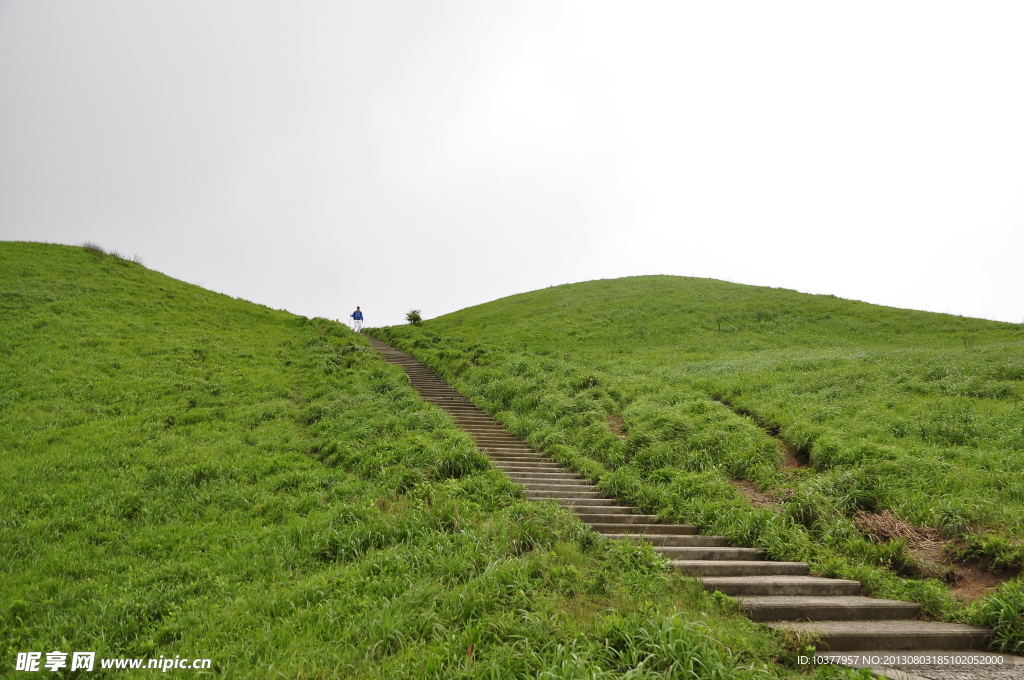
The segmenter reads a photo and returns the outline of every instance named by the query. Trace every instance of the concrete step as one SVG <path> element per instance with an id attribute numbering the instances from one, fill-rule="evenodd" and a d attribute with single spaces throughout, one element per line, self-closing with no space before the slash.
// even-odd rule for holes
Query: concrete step
<path id="1" fill-rule="evenodd" d="M 506 462 L 510 463 L 521 462 L 541 462 L 550 463 L 554 461 L 537 453 L 529 452 L 510 452 L 496 451 L 490 453 L 488 457 L 493 461 L 498 462 Z"/>
<path id="2" fill-rule="evenodd" d="M 801 576 L 809 573 L 809 564 L 800 562 L 782 562 L 747 560 L 672 560 L 669 564 L 685 575 L 708 577 L 770 576 Z"/>
<path id="3" fill-rule="evenodd" d="M 568 489 L 563 487 L 554 490 L 550 489 L 540 488 L 549 485 L 517 481 L 516 483 L 523 485 L 528 499 L 563 498 L 569 499 L 576 498 L 605 498 L 606 496 L 592 487 L 581 485 L 572 489 Z M 540 496 L 535 492 L 540 492 L 544 493 L 554 491 L 553 495 L 547 496 Z M 617 500 L 615 505 L 620 504 Z"/>
<path id="4" fill-rule="evenodd" d="M 684 535 L 695 535 L 699 532 L 697 526 L 687 525 L 659 524 L 654 522 L 634 523 L 626 526 L 616 523 L 603 523 L 599 521 L 588 522 L 592 528 L 600 533 L 617 534 L 636 534 L 640 535 L 653 534 Z"/>
<path id="5" fill-rule="evenodd" d="M 575 476 L 575 473 L 562 467 L 556 463 L 552 463 L 548 461 L 511 461 L 490 459 L 490 461 L 500 468 L 509 472 L 529 472 L 537 474 L 570 474 Z"/>
<path id="6" fill-rule="evenodd" d="M 788 576 L 767 575 L 763 576 L 751 576 L 707 577 L 703 578 L 703 589 L 710 591 L 719 590 L 728 595 L 736 597 L 761 595 L 766 596 L 796 595 L 807 596 L 830 596 L 859 595 L 861 591 L 861 583 L 854 581 L 807 576 Z"/>
<path id="7" fill-rule="evenodd" d="M 549 499 L 536 499 L 539 500 L 552 500 L 560 505 L 567 506 L 589 507 L 592 506 L 614 506 L 618 501 L 614 499 L 600 498 L 551 498 Z"/>
<path id="8" fill-rule="evenodd" d="M 574 474 L 556 463 L 542 460 L 536 461 L 518 461 L 492 460 L 492 463 L 507 471 L 547 472 L 551 474 Z"/>
<path id="9" fill-rule="evenodd" d="M 602 525 L 615 524 L 647 524 L 655 522 L 658 518 L 652 515 L 626 514 L 618 515 L 594 512 L 596 513 L 580 513 L 579 516 L 581 520 L 589 524 L 598 524 Z"/>
<path id="10" fill-rule="evenodd" d="M 554 462 L 552 459 L 545 455 L 532 449 L 524 443 L 521 442 L 512 450 L 505 451 L 501 450 L 494 450 L 494 456 L 505 456 L 511 458 L 526 458 L 541 459 L 550 462 Z"/>
<path id="11" fill-rule="evenodd" d="M 655 551 L 671 559 L 692 561 L 693 560 L 719 560 L 740 561 L 747 560 L 752 561 L 761 559 L 759 550 L 748 548 L 705 546 L 657 546 Z"/>
<path id="12" fill-rule="evenodd" d="M 522 472 L 510 472 L 506 471 L 506 475 L 514 481 L 528 486 L 535 483 L 548 483 L 554 481 L 561 483 L 581 483 L 586 484 L 586 481 L 575 476 L 562 473 L 555 473 L 555 477 L 538 473 Z"/>
<path id="13" fill-rule="evenodd" d="M 552 464 L 551 460 L 526 452 L 488 452 L 488 458 L 494 463 L 510 464 L 523 463 L 545 463 Z M 563 469 L 564 472 L 572 472 L 572 470 L 567 469 Z"/>
<path id="14" fill-rule="evenodd" d="M 739 598 L 749 618 L 756 621 L 840 620 L 886 620 L 915 618 L 920 613 L 920 605 L 915 603 L 872 598 L 861 596 L 838 596 L 826 597 L 804 596 L 752 596 Z"/>
<path id="15" fill-rule="evenodd" d="M 503 449 L 499 447 L 495 447 L 491 455 L 496 456 L 511 457 L 509 458 L 522 457 L 540 459 L 550 462 L 555 462 L 550 457 L 533 449 L 523 442 L 519 442 L 517 445 L 508 449 Z"/>
<path id="16" fill-rule="evenodd" d="M 547 472 L 543 470 L 530 470 L 528 469 L 510 470 L 499 465 L 495 465 L 498 469 L 503 470 L 508 477 L 524 484 L 528 482 L 565 484 L 588 484 L 591 483 L 569 472 Z"/>
<path id="17" fill-rule="evenodd" d="M 525 446 L 520 442 L 510 437 L 500 437 L 489 435 L 477 435 L 470 431 L 467 431 L 478 445 L 485 446 L 501 446 L 510 447 Z"/>
<path id="18" fill-rule="evenodd" d="M 977 650 L 985 648 L 990 631 L 968 625 L 933 621 L 902 620 L 780 622 L 766 624 L 772 628 L 820 636 L 818 650 L 837 651 L 880 650 Z"/>
<path id="19" fill-rule="evenodd" d="M 585 514 L 590 515 L 599 513 L 603 515 L 614 516 L 633 516 L 634 508 L 627 506 L 622 506 L 610 505 L 612 506 L 580 507 L 575 507 L 574 510 L 579 514 Z"/>
<path id="20" fill-rule="evenodd" d="M 603 534 L 604 538 L 615 539 L 625 539 L 639 542 L 644 541 L 656 546 L 729 546 L 728 539 L 722 536 L 688 535 L 648 534 L 643 535 L 619 533 L 615 534 Z"/>
<path id="21" fill-rule="evenodd" d="M 583 483 L 568 484 L 552 483 L 532 483 L 527 486 L 528 491 L 550 491 L 559 492 L 596 491 L 596 487 Z"/>
<path id="22" fill-rule="evenodd" d="M 495 465 L 506 472 L 510 478 L 519 479 L 529 479 L 535 481 L 552 480 L 578 482 L 582 483 L 586 481 L 572 473 L 562 472 L 547 472 L 530 468 L 516 469 L 509 469 L 507 466 Z"/>
<path id="23" fill-rule="evenodd" d="M 527 498 L 533 500 L 543 500 L 547 499 L 556 500 L 589 499 L 603 498 L 603 494 L 593 489 L 582 491 L 535 490 L 527 488 L 526 493 Z"/>

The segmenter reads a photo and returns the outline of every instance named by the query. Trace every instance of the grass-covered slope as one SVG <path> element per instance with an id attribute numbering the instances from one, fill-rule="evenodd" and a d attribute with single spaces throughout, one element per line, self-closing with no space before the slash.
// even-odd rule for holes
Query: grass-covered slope
<path id="1" fill-rule="evenodd" d="M 603 678 L 612 677 L 753 677 L 793 675 L 800 670 L 762 663 L 792 659 L 793 646 L 735 614 L 730 604 L 667 572 L 647 547 L 604 541 L 552 505 L 529 504 L 442 412 L 418 400 L 400 369 L 386 365 L 360 338 L 338 324 L 296 317 L 184 284 L 113 256 L 71 247 L 0 242 L 0 677 L 13 672 L 17 652 L 94 651 L 98 657 L 210 657 L 217 677 Z M 131 672 L 100 670 L 89 677 L 132 676 Z M 171 671 L 170 676 L 199 677 L 195 671 Z"/>
<path id="2" fill-rule="evenodd" d="M 1014 583 L 970 611 L 951 599 L 932 566 L 915 561 L 901 542 L 877 543 L 856 529 L 857 513 L 889 511 L 913 525 L 939 528 L 964 555 L 1019 571 L 1024 557 L 1019 541 L 1024 525 L 1024 326 L 877 306 L 849 300 L 693 278 L 651 276 L 559 286 L 502 299 L 412 326 L 373 331 L 423 358 L 517 432 L 599 481 L 603 487 L 649 510 L 729 534 L 740 543 L 761 546 L 776 558 L 812 560 L 818 573 L 859 577 L 873 593 L 923 601 L 932 616 L 966 618 L 998 627 L 1001 642 L 1024 649 L 1024 592 Z M 776 495 L 775 509 L 754 510 L 729 479 L 745 479 Z M 782 464 L 787 451 L 810 467 L 787 471 Z M 615 418 L 623 418 L 626 437 L 613 432 Z"/>

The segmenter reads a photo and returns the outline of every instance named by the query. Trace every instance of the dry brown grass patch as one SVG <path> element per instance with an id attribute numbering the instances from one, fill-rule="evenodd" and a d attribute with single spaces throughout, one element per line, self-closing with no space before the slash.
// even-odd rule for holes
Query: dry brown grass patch
<path id="1" fill-rule="evenodd" d="M 916 527 L 886 511 L 879 513 L 860 512 L 853 520 L 857 528 L 877 541 L 886 542 L 892 540 L 905 539 L 908 548 L 941 548 L 944 544 L 939 530 L 931 527 Z"/>

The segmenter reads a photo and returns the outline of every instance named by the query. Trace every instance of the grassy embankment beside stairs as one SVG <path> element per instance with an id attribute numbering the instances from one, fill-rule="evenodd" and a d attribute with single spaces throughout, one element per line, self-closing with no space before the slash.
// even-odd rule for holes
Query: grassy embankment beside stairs
<path id="1" fill-rule="evenodd" d="M 997 646 L 1024 651 L 1024 587 L 1014 579 L 970 605 L 950 596 L 947 567 L 914 557 L 903 539 L 881 540 L 862 531 L 857 519 L 888 512 L 910 525 L 940 529 L 950 558 L 976 561 L 1012 577 L 1024 563 L 1024 326 L 884 307 L 843 299 L 701 279 L 653 276 L 564 285 L 502 299 L 414 325 L 370 330 L 426 362 L 516 433 L 625 500 L 668 519 L 698 523 L 708 531 L 727 534 L 739 545 L 760 547 L 775 559 L 808 560 L 817 574 L 858 579 L 875 595 L 923 602 L 929 616 L 995 626 Z M 746 480 L 775 501 L 764 507 L 753 507 L 735 480 Z"/>
<path id="2" fill-rule="evenodd" d="M 771 662 L 791 660 L 797 646 L 742 618 L 728 600 L 707 595 L 694 582 L 675 577 L 646 546 L 604 541 L 552 504 L 528 503 L 444 413 L 418 399 L 400 370 L 387 364 L 358 336 L 324 319 L 308 320 L 184 284 L 114 256 L 55 245 L 0 243 L 0 647 L 0 677 L 13 673 L 17 652 L 94 651 L 98 657 L 211 657 L 216 677 L 600 678 L 706 677 L 790 677 L 803 671 Z M 133 677 L 132 672 L 95 670 L 89 677 Z M 195 677 L 195 671 L 171 671 L 170 676 Z"/>

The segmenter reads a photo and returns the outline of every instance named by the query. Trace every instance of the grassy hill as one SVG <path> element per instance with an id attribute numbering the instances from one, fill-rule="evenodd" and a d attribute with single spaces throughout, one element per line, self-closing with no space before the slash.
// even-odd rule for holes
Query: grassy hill
<path id="1" fill-rule="evenodd" d="M 819 574 L 858 578 L 875 594 L 924 602 L 930 616 L 995 625 L 1006 648 L 1024 649 L 1024 589 L 1014 580 L 970 606 L 949 594 L 956 575 L 943 563 L 952 558 L 1013 576 L 1024 563 L 1024 360 L 1024 326 L 885 307 L 831 297 L 693 278 L 652 276 L 564 285 L 514 296 L 457 312 L 424 323 L 371 331 L 423 359 L 514 431 L 624 499 L 672 520 L 694 522 L 781 559 L 807 559 Z M 871 521 L 881 518 L 905 529 L 933 528 L 949 541 L 944 558 L 927 560 L 908 549 L 905 537 L 872 534 Z"/>
<path id="2" fill-rule="evenodd" d="M 667 572 L 648 546 L 603 540 L 553 505 L 524 502 L 521 488 L 507 481 L 442 412 L 418 399 L 400 370 L 384 363 L 362 338 L 327 320 L 298 317 L 187 285 L 115 256 L 74 247 L 0 242 L 0 676 L 12 674 L 18 652 L 95 651 L 98 658 L 210 658 L 215 677 L 609 678 L 712 677 L 788 677 L 804 673 L 791 662 L 802 641 L 786 640 L 744 619 L 727 599 L 708 595 L 697 584 Z M 101 670 L 99 660 L 89 677 L 150 677 L 152 671 Z M 196 670 L 169 671 L 170 677 L 198 677 Z"/>

